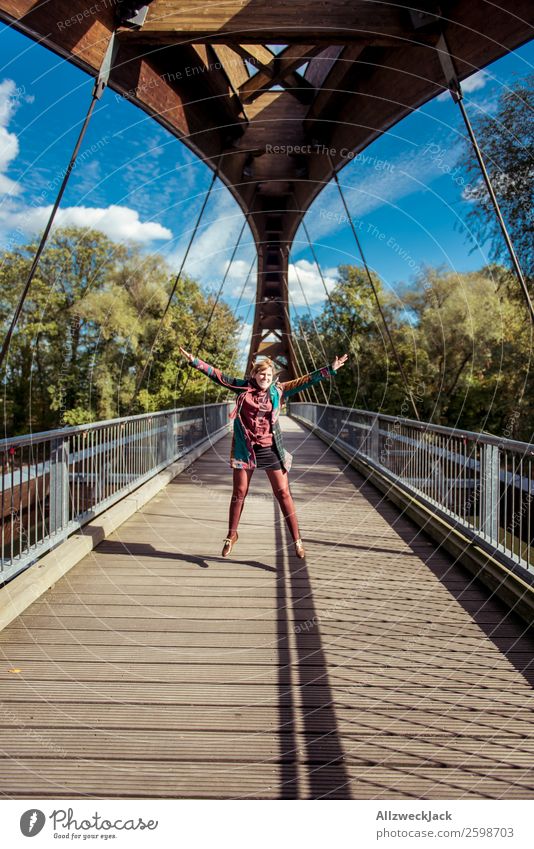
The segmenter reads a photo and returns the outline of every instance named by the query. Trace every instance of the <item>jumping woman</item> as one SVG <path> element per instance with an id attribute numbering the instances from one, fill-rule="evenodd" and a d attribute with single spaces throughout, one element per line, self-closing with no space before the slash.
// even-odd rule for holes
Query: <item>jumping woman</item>
<path id="1" fill-rule="evenodd" d="M 275 364 L 268 358 L 254 364 L 248 380 L 228 376 L 180 347 L 180 351 L 191 365 L 205 374 L 216 383 L 237 393 L 236 405 L 229 417 L 234 420 L 230 465 L 233 470 L 233 491 L 229 514 L 229 529 L 223 545 L 222 556 L 227 558 L 238 538 L 237 528 L 253 473 L 256 468 L 265 470 L 286 521 L 293 540 L 297 557 L 304 558 L 305 554 L 296 516 L 294 504 L 289 488 L 288 473 L 291 466 L 292 456 L 283 446 L 279 417 L 282 401 L 327 378 L 333 377 L 348 358 L 347 354 L 335 358 L 332 364 L 290 381 L 282 382 L 275 380 Z"/>

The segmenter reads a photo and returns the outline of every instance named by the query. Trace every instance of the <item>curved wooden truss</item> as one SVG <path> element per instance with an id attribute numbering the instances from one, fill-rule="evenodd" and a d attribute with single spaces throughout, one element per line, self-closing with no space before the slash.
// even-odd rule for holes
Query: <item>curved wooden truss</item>
<path id="1" fill-rule="evenodd" d="M 439 36 L 444 33 L 460 80 L 532 37 L 534 20 L 532 0 L 445 0 L 439 5 L 418 0 L 411 4 L 365 0 L 222 0 L 202 4 L 195 0 L 155 0 L 145 5 L 114 0 L 38 0 L 0 0 L 0 17 L 94 75 L 98 72 L 112 31 L 117 25 L 120 45 L 109 85 L 146 111 L 218 171 L 247 216 L 258 250 L 258 290 L 250 358 L 259 351 L 277 359 L 290 376 L 294 370 L 287 302 L 287 271 L 289 247 L 305 211 L 336 170 L 399 120 L 447 87 L 439 57 Z"/>

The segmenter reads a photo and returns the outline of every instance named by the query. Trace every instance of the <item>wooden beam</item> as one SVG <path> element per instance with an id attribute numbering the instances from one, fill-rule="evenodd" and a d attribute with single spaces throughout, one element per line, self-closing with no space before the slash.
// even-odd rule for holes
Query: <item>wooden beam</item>
<path id="1" fill-rule="evenodd" d="M 241 100 L 229 81 L 228 76 L 224 71 L 221 62 L 210 45 L 186 45 L 182 49 L 190 50 L 195 58 L 197 75 L 199 79 L 215 97 L 219 106 L 225 110 L 233 119 L 239 122 L 246 118 Z"/>
<path id="2" fill-rule="evenodd" d="M 320 54 L 314 57 L 309 63 L 305 73 L 305 77 L 316 89 L 321 87 L 324 81 L 344 48 L 342 45 L 333 45 L 323 49 Z"/>
<path id="3" fill-rule="evenodd" d="M 211 45 L 210 49 L 218 62 L 222 67 L 222 71 L 226 76 L 229 85 L 233 93 L 235 103 L 240 105 L 235 107 L 245 120 L 248 122 L 249 118 L 246 108 L 239 94 L 239 88 L 245 81 L 249 79 L 249 75 L 243 59 L 237 52 L 225 45 Z"/>
<path id="4" fill-rule="evenodd" d="M 234 50 L 245 59 L 252 63 L 253 66 L 267 73 L 267 69 L 275 55 L 272 51 L 263 45 L 253 44 L 249 44 L 243 45 L 239 44 L 235 44 L 231 47 Z"/>
<path id="5" fill-rule="evenodd" d="M 254 99 L 263 91 L 267 90 L 276 84 L 281 83 L 307 61 L 321 51 L 321 47 L 317 45 L 292 45 L 273 58 L 267 67 L 246 81 L 240 88 L 240 96 L 243 102 L 248 102 Z M 293 74 L 293 84 L 296 79 L 305 80 L 300 74 Z"/>
<path id="6" fill-rule="evenodd" d="M 304 128 L 307 133 L 312 131 L 316 122 L 324 115 L 330 103 L 339 96 L 339 89 L 343 88 L 344 81 L 353 70 L 354 63 L 358 60 L 365 48 L 361 44 L 346 47 L 333 65 L 317 94 L 309 110 L 304 123 Z"/>
<path id="7" fill-rule="evenodd" d="M 300 102 L 309 105 L 312 101 L 315 94 L 315 90 L 305 78 L 298 73 L 294 72 L 286 78 L 280 81 L 281 85 Z"/>
<path id="8" fill-rule="evenodd" d="M 225 45 L 217 44 L 212 48 L 218 60 L 222 65 L 231 86 L 238 95 L 240 87 L 250 78 L 242 56 L 235 50 Z"/>
<path id="9" fill-rule="evenodd" d="M 147 19 L 141 31 L 131 33 L 131 37 L 146 40 L 155 39 L 160 43 L 167 38 L 208 40 L 212 43 L 241 43 L 261 41 L 265 44 L 272 43 L 318 42 L 329 43 L 345 42 L 351 37 L 385 36 L 393 39 L 411 37 L 413 31 L 403 5 L 398 7 L 390 2 L 369 2 L 365 0 L 294 0 L 256 0 L 244 3 L 240 0 L 220 0 L 216 3 L 199 4 L 197 0 L 154 0 L 149 7 Z"/>
<path id="10" fill-rule="evenodd" d="M 397 34 L 370 30 L 346 29 L 329 29 L 325 26 L 322 30 L 306 27 L 301 30 L 296 28 L 289 32 L 271 32 L 266 34 L 266 43 L 300 44 L 303 40 L 312 41 L 324 48 L 329 45 L 361 43 L 368 45 L 390 47 L 399 47 L 412 44 L 416 46 L 435 42 L 435 36 L 424 33 L 415 33 L 409 29 L 398 29 Z M 236 50 L 238 45 L 242 46 L 257 43 L 259 33 L 255 30 L 245 31 L 213 32 L 205 31 L 192 35 L 179 29 L 170 31 L 163 28 L 159 30 L 120 30 L 121 38 L 139 45 L 154 45 L 205 42 L 212 44 L 225 44 Z"/>

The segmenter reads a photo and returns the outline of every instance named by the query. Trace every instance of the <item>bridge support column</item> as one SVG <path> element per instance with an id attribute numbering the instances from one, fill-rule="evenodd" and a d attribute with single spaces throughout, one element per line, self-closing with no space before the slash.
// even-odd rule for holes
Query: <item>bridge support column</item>
<path id="1" fill-rule="evenodd" d="M 256 223 L 260 225 L 261 240 L 258 244 L 258 263 L 257 296 L 247 374 L 254 361 L 255 355 L 259 354 L 273 359 L 280 370 L 280 380 L 290 379 L 296 375 L 294 356 L 291 340 L 291 330 L 289 314 L 288 281 L 288 267 L 289 245 L 284 235 L 285 219 L 283 201 L 277 198 L 264 198 L 263 203 L 271 201 L 272 210 L 265 208 L 255 215 Z"/>

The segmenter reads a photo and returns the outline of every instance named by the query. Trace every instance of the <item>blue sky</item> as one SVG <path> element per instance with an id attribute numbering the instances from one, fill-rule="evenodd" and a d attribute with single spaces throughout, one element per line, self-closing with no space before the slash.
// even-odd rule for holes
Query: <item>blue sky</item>
<path id="1" fill-rule="evenodd" d="M 410 280 L 422 265 L 439 265 L 458 271 L 477 269 L 487 262 L 487 245 L 476 244 L 463 226 L 470 203 L 463 197 L 467 180 L 457 166 L 465 133 L 460 113 L 446 92 L 392 128 L 343 169 L 339 176 L 369 264 L 381 277 L 385 286 L 397 291 L 399 284 Z M 159 251 L 177 268 L 212 174 L 186 147 L 138 109 L 108 89 L 100 101 L 82 147 L 80 159 L 64 197 L 58 223 L 94 226 L 118 242 L 131 238 L 148 251 Z M 42 230 L 89 103 L 93 81 L 61 58 L 0 23 L 0 242 L 4 248 L 36 236 Z M 218 289 L 242 223 L 242 214 L 228 191 L 217 181 L 186 269 L 208 289 Z M 324 189 L 305 218 L 329 287 L 334 286 L 336 266 L 357 261 L 354 240 L 334 184 Z M 534 67 L 534 41 L 472 76 L 464 83 L 465 103 L 471 116 L 494 111 L 499 94 Z M 321 310 L 324 291 L 301 228 L 291 254 L 313 311 Z M 234 309 L 255 251 L 247 228 L 222 295 Z M 245 351 L 252 321 L 255 287 L 253 278 L 236 313 L 246 322 L 241 341 Z M 299 312 L 305 312 L 294 268 L 290 269 L 290 295 Z"/>

